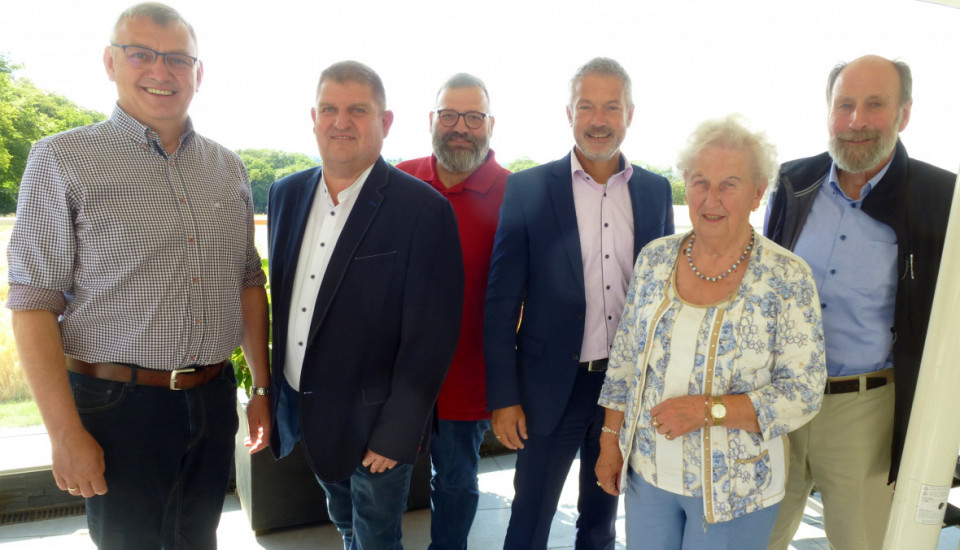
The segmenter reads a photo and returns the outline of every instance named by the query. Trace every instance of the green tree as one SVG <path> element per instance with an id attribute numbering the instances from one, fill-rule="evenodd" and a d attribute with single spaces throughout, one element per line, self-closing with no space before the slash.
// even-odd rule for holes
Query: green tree
<path id="1" fill-rule="evenodd" d="M 644 168 L 667 178 L 671 186 L 673 197 L 673 205 L 686 205 L 685 188 L 685 184 L 681 175 L 676 172 L 673 168 L 647 165 L 642 163 L 640 165 Z"/>
<path id="2" fill-rule="evenodd" d="M 540 163 L 528 157 L 521 157 L 509 163 L 506 168 L 510 171 L 515 173 L 526 169 L 534 167 L 539 165 Z"/>
<path id="3" fill-rule="evenodd" d="M 0 215 L 15 212 L 17 194 L 29 151 L 35 141 L 44 137 L 72 128 L 91 124 L 106 119 L 105 115 L 96 111 L 80 107 L 61 95 L 39 90 L 30 80 L 14 76 L 14 72 L 21 67 L 12 63 L 5 55 L 0 54 Z"/>
<path id="4" fill-rule="evenodd" d="M 306 155 L 301 153 L 290 153 L 272 149 L 241 149 L 236 152 L 243 162 L 247 170 L 251 185 L 255 213 L 267 213 L 269 188 L 272 183 L 285 176 L 301 170 L 317 166 L 317 162 Z"/>

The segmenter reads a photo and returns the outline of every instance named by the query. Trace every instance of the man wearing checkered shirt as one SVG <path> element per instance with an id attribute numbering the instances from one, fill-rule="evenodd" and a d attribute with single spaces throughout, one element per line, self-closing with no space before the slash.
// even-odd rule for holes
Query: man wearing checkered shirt
<path id="1" fill-rule="evenodd" d="M 266 281 L 253 242 L 252 198 L 244 167 L 234 153 L 195 133 L 186 111 L 203 77 L 194 30 L 175 10 L 159 3 L 134 5 L 120 16 L 102 58 L 109 78 L 117 84 L 118 101 L 110 120 L 47 138 L 34 144 L 21 184 L 16 222 L 9 248 L 9 302 L 19 355 L 51 439 L 53 474 L 60 489 L 85 497 L 90 535 L 99 548 L 215 548 L 217 526 L 226 489 L 237 426 L 235 381 L 228 357 L 241 342 L 256 385 L 268 386 Z M 256 451 L 269 440 L 269 390 L 265 386 L 251 399 L 247 412 Z"/>

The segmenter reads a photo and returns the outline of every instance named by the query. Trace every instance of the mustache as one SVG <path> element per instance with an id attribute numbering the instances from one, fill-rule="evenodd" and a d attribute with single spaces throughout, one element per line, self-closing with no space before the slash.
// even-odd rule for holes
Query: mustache
<path id="1" fill-rule="evenodd" d="M 613 135 L 614 131 L 609 127 L 604 125 L 605 126 L 592 126 L 586 129 L 585 132 L 586 134 L 597 135 Z"/>
<path id="2" fill-rule="evenodd" d="M 445 134 L 443 138 L 444 144 L 455 139 L 464 140 L 469 141 L 476 146 L 478 141 L 476 137 L 470 134 L 452 131 Z"/>
<path id="3" fill-rule="evenodd" d="M 880 138 L 881 136 L 880 132 L 876 130 L 863 130 L 859 131 L 854 131 L 844 132 L 837 134 L 837 137 L 843 140 L 849 141 L 875 140 Z"/>

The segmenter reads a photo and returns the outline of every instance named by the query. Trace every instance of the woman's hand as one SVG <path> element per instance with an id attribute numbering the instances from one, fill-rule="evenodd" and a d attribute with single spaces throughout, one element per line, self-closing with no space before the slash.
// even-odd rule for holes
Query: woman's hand
<path id="1" fill-rule="evenodd" d="M 595 467 L 595 474 L 597 478 L 599 486 L 607 493 L 616 496 L 621 494 L 620 483 L 620 476 L 624 460 L 619 447 L 618 437 L 606 433 L 601 435 L 600 442 L 601 448 L 597 463 Z"/>
<path id="2" fill-rule="evenodd" d="M 653 407 L 650 412 L 652 418 L 651 423 L 658 433 L 663 434 L 669 440 L 673 439 L 700 429 L 706 425 L 707 409 L 705 403 L 705 397 L 701 395 L 687 395 L 668 399 Z"/>

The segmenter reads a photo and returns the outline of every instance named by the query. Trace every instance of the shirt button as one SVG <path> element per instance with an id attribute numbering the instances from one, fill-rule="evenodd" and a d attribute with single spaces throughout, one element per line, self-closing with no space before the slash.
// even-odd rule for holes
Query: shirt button
<path id="1" fill-rule="evenodd" d="M 859 203 L 854 202 L 850 204 L 852 208 L 857 208 L 858 204 Z"/>
<path id="2" fill-rule="evenodd" d="M 192 243 L 196 241 L 195 240 L 193 237 L 189 237 L 188 240 L 188 242 Z"/>
<path id="3" fill-rule="evenodd" d="M 302 307 L 301 310 L 302 312 L 306 312 L 307 310 L 307 308 L 306 307 Z"/>
<path id="4" fill-rule="evenodd" d="M 301 340 L 299 343 L 298 341 L 298 346 L 302 346 L 301 347 L 303 346 L 303 342 Z"/>
<path id="5" fill-rule="evenodd" d="M 190 358 L 191 362 L 192 361 L 196 360 L 196 356 L 195 355 L 191 355 Z"/>
<path id="6" fill-rule="evenodd" d="M 178 199 L 180 203 L 185 203 L 186 201 L 187 200 L 183 197 L 182 197 Z"/>
<path id="7" fill-rule="evenodd" d="M 831 269 L 829 272 L 831 275 L 836 274 L 836 269 Z"/>
<path id="8" fill-rule="evenodd" d="M 609 253 L 608 255 L 607 253 L 605 256 L 606 259 L 609 259 L 610 257 Z"/>
<path id="9" fill-rule="evenodd" d="M 321 247 L 325 247 L 325 243 L 323 242 L 321 242 L 320 245 Z"/>
<path id="10" fill-rule="evenodd" d="M 314 279 L 316 278 L 314 274 L 311 274 L 310 277 L 310 279 Z"/>
<path id="11" fill-rule="evenodd" d="M 196 319 L 196 324 L 200 324 L 201 323 L 201 319 Z"/>
<path id="12" fill-rule="evenodd" d="M 199 282 L 199 278 L 198 277 L 194 277 L 193 276 L 192 281 L 195 283 Z"/>
<path id="13" fill-rule="evenodd" d="M 840 240 L 846 240 L 846 235 L 840 235 Z"/>
<path id="14" fill-rule="evenodd" d="M 823 303 L 821 303 L 821 309 L 825 309 L 827 306 L 827 304 Z"/>
<path id="15" fill-rule="evenodd" d="M 606 223 L 605 221 L 604 226 L 605 227 L 609 227 L 609 223 Z"/>
<path id="16" fill-rule="evenodd" d="M 169 166 L 173 167 L 174 166 L 174 162 L 172 160 L 168 162 Z"/>
<path id="17" fill-rule="evenodd" d="M 579 354 L 573 354 L 572 358 L 573 360 L 578 361 L 580 357 Z"/>
<path id="18" fill-rule="evenodd" d="M 330 215 L 333 216 L 335 215 L 335 212 L 334 211 L 330 211 Z"/>
<path id="19" fill-rule="evenodd" d="M 610 285 L 608 285 L 607 284 L 606 289 L 609 290 L 611 289 Z"/>
<path id="20" fill-rule="evenodd" d="M 612 316 L 608 316 L 608 320 L 612 320 Z"/>

